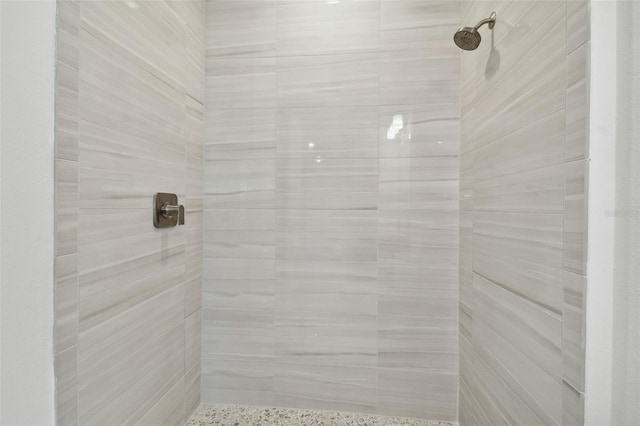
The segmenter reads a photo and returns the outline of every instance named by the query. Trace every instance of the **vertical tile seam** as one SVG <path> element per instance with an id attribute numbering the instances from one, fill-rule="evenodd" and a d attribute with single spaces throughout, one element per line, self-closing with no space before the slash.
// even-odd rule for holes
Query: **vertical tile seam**
<path id="1" fill-rule="evenodd" d="M 79 211 L 80 201 L 79 192 L 80 186 L 79 175 L 81 154 L 80 145 L 81 140 L 80 135 L 79 107 L 81 88 L 81 47 L 82 1 L 77 1 L 78 11 L 76 17 L 75 27 L 77 28 L 76 41 L 78 68 L 78 95 L 76 107 L 77 137 L 77 152 L 78 166 L 76 170 L 77 184 L 76 188 L 77 218 L 78 231 L 76 235 L 76 297 L 75 310 L 77 341 L 76 352 L 76 387 L 75 391 L 76 401 L 76 406 L 75 421 L 78 426 L 80 423 L 80 404 L 78 383 L 80 375 L 80 367 L 79 358 L 80 354 L 79 347 L 79 332 L 80 328 L 79 303 L 79 241 Z"/>
<path id="2" fill-rule="evenodd" d="M 193 137 L 193 132 L 192 125 L 188 110 L 188 105 L 189 91 L 186 86 L 186 80 L 188 77 L 189 59 L 189 55 L 187 51 L 187 35 L 183 28 L 182 34 L 183 42 L 185 65 L 185 91 L 182 105 L 184 117 L 184 123 L 187 133 L 187 137 L 183 146 L 183 179 L 184 185 L 183 190 L 184 198 L 183 202 L 188 208 L 189 182 L 188 169 L 189 169 L 187 149 L 186 144 L 190 144 Z M 187 324 L 187 306 L 186 291 L 189 272 L 187 266 L 187 248 L 189 244 L 189 238 L 190 232 L 186 229 L 182 229 L 184 236 L 183 262 L 185 266 L 184 271 L 183 284 L 181 284 L 185 290 L 182 306 L 182 315 L 183 333 L 182 338 L 183 366 L 182 377 L 183 383 L 187 370 L 187 336 L 187 332 L 186 328 Z M 182 398 L 183 416 L 186 416 L 186 394 L 183 386 Z M 163 395 L 159 397 L 155 404 L 146 411 L 142 418 L 173 388 L 171 386 Z M 178 16 L 178 12 L 172 11 L 184 25 L 185 23 L 183 17 Z"/>
<path id="3" fill-rule="evenodd" d="M 375 388 L 376 392 L 375 405 L 375 411 L 379 413 L 380 399 L 380 392 L 379 388 L 380 376 L 380 320 L 379 316 L 380 304 L 379 262 L 380 256 L 379 250 L 380 248 L 380 237 L 379 239 L 380 228 L 379 224 L 380 220 L 380 172 L 381 168 L 380 155 L 380 135 L 379 126 L 381 103 L 380 76 L 381 72 L 380 43 L 380 37 L 383 32 L 381 15 L 382 13 L 382 0 L 378 0 L 378 28 L 377 35 L 378 39 L 377 46 L 377 92 L 376 125 L 377 144 L 376 145 L 377 151 L 376 160 L 377 166 L 376 177 L 378 182 L 376 186 L 376 279 L 375 283 L 376 305 L 376 359 Z"/>
<path id="4" fill-rule="evenodd" d="M 565 116 L 563 146 L 563 156 L 564 160 L 563 169 L 563 206 L 562 213 L 563 217 L 562 224 L 562 281 L 562 301 L 560 313 L 561 317 L 560 338 L 560 361 L 561 371 L 560 383 L 561 387 L 565 376 L 564 360 L 565 338 L 565 311 L 564 307 L 565 303 L 566 281 L 565 266 L 566 250 L 565 241 L 566 225 L 565 227 L 566 215 L 567 181 L 567 155 L 566 148 L 567 138 L 566 111 L 567 103 L 568 81 L 569 66 L 568 64 L 569 52 L 565 53 L 565 71 L 564 98 Z M 566 1 L 564 5 L 565 11 L 565 24 L 564 28 L 565 34 L 565 52 L 567 51 L 568 33 L 568 4 Z M 565 407 L 565 400 L 564 395 L 562 392 L 560 405 L 561 411 L 561 422 Z"/>
<path id="5" fill-rule="evenodd" d="M 474 235 L 475 211 L 475 203 L 476 195 L 474 174 L 476 166 L 475 162 L 477 147 L 474 140 L 471 149 L 465 155 L 472 155 L 471 164 L 471 204 L 469 212 L 471 217 L 470 222 L 470 245 L 469 249 L 470 263 L 470 281 L 471 299 L 469 332 L 470 336 L 469 342 L 470 348 L 470 366 L 471 374 L 469 386 L 470 391 L 474 391 L 475 373 L 474 363 L 475 359 L 474 353 L 475 351 L 473 325 L 474 317 L 473 313 L 475 304 L 475 293 L 473 283 L 473 278 L 475 273 L 474 260 L 474 247 L 473 243 Z M 477 402 L 476 398 L 472 398 L 470 402 L 471 406 L 471 415 L 477 419 L 476 408 Z M 475 140 L 475 131 L 469 135 Z M 461 104 L 461 118 L 462 116 L 462 102 Z M 461 138 L 462 136 L 462 124 L 461 126 Z M 479 100 L 474 99 L 474 103 Z M 477 408 L 483 411 L 481 407 Z M 469 118 L 467 113 L 467 119 Z"/>
<path id="6" fill-rule="evenodd" d="M 205 183 L 206 161 L 205 155 L 206 135 L 207 98 L 206 94 L 207 66 L 207 38 L 208 6 L 209 2 L 206 0 L 202 0 L 203 6 L 203 74 L 201 82 L 202 86 L 203 108 L 202 151 L 201 163 L 202 167 L 202 191 L 201 196 L 202 204 L 201 208 L 202 214 L 202 224 L 199 231 L 202 243 L 202 247 L 200 257 L 202 264 L 200 278 L 200 306 L 201 314 L 200 323 L 201 343 L 199 353 L 200 377 L 202 377 L 202 363 L 204 348 L 202 341 L 202 332 L 205 328 L 204 323 L 203 303 L 205 294 L 204 273 L 204 269 L 205 259 L 204 254 L 206 213 L 207 211 L 205 204 Z M 201 400 L 203 389 L 203 381 L 200 380 L 198 388 L 199 400 Z"/>
<path id="7" fill-rule="evenodd" d="M 183 190 L 184 198 L 183 202 L 188 208 L 189 188 L 188 157 L 186 144 L 192 144 L 193 133 L 192 124 L 189 117 L 188 106 L 189 91 L 186 86 L 186 81 L 189 71 L 189 56 L 187 46 L 187 35 L 183 27 L 182 37 L 184 51 L 185 67 L 185 91 L 182 105 L 184 117 L 184 124 L 187 132 L 187 136 L 183 145 L 183 179 L 184 185 Z M 182 306 L 182 313 L 183 333 L 182 338 L 183 366 L 182 377 L 183 383 L 186 376 L 187 368 L 187 339 L 186 335 L 187 317 L 187 294 L 186 290 L 187 286 L 189 272 L 187 266 L 187 248 L 189 244 L 189 230 L 183 228 L 184 240 L 183 262 L 185 266 L 182 286 L 185 290 Z M 171 391 L 172 385 L 141 417 L 142 419 L 154 406 L 158 404 L 167 393 Z M 186 393 L 183 386 L 182 396 L 183 418 L 186 416 Z M 179 16 L 177 12 L 172 11 L 183 24 L 186 24 L 182 16 Z"/>
<path id="8" fill-rule="evenodd" d="M 461 246 L 459 235 L 458 240 L 458 275 L 457 314 L 457 333 L 456 337 L 458 365 L 458 379 L 456 397 L 456 420 L 459 424 L 462 418 L 460 410 L 460 402 L 462 398 L 461 391 L 461 355 L 460 346 L 461 332 L 460 317 L 461 293 L 461 278 L 460 270 L 461 266 L 460 261 L 460 254 Z M 462 206 L 461 198 L 462 168 L 462 126 L 462 91 L 463 69 L 463 60 L 462 55 L 459 55 L 459 64 L 460 68 L 459 75 L 458 106 L 458 116 L 459 138 L 458 142 L 459 148 L 458 152 L 459 156 L 458 163 L 459 167 L 458 172 L 459 187 L 458 196 L 458 210 L 459 214 L 458 221 L 458 230 L 460 230 L 461 224 L 461 216 L 460 214 Z M 461 0 L 459 7 L 459 26 L 463 18 L 465 4 L 466 0 Z"/>
<path id="9" fill-rule="evenodd" d="M 202 116 L 201 133 L 200 159 L 201 171 L 199 175 L 201 180 L 201 184 L 199 194 L 200 201 L 201 223 L 199 231 L 201 237 L 199 258 L 201 263 L 199 276 L 200 286 L 200 294 L 198 308 L 200 311 L 199 330 L 200 336 L 200 345 L 198 349 L 198 360 L 191 370 L 197 367 L 199 369 L 197 377 L 201 377 L 202 345 L 202 339 L 203 321 L 202 306 L 204 286 L 204 275 L 203 271 L 204 259 L 204 168 L 205 155 L 204 150 L 205 136 L 206 98 L 205 93 L 206 63 L 206 40 L 207 4 L 206 0 L 201 0 L 201 9 L 203 14 L 201 22 L 202 26 L 202 50 L 201 54 L 202 64 L 202 75 L 200 79 L 200 84 L 202 100 L 202 108 L 203 112 Z M 187 415 L 187 383 L 186 378 L 189 372 L 185 372 L 184 404 L 185 418 L 185 422 Z M 195 409 L 200 405 L 202 391 L 200 386 L 198 386 L 197 405 Z"/>
<path id="10" fill-rule="evenodd" d="M 54 104 L 54 153 L 53 157 L 54 185 L 54 211 L 53 215 L 54 225 L 53 269 L 54 284 L 53 285 L 53 320 L 52 335 L 53 347 L 54 393 L 53 397 L 54 405 L 54 422 L 58 424 L 59 406 L 59 386 L 57 362 L 59 346 L 57 328 L 56 324 L 58 317 L 56 313 L 58 305 L 58 298 L 57 296 L 59 283 L 57 259 L 59 257 L 57 253 L 58 241 L 58 220 L 57 209 L 59 196 L 57 183 L 58 179 L 57 161 L 57 147 L 58 143 L 57 130 L 58 126 L 56 122 L 59 104 L 58 99 L 58 86 L 59 78 L 58 74 L 60 61 L 59 56 L 60 41 L 59 26 L 61 11 L 56 1 L 55 36 L 56 45 L 55 50 L 55 56 Z"/>
<path id="11" fill-rule="evenodd" d="M 273 290 L 273 337 L 277 343 L 278 330 L 277 324 L 278 312 L 278 278 L 277 273 L 278 251 L 278 217 L 280 210 L 278 203 L 279 196 L 278 181 L 277 177 L 279 172 L 278 151 L 279 123 L 279 99 L 278 90 L 280 75 L 280 56 L 278 40 L 278 26 L 280 11 L 278 4 L 278 0 L 273 0 L 275 11 L 274 25 L 275 59 L 275 67 L 274 90 L 275 97 L 274 104 L 275 121 L 274 138 L 274 166 L 273 170 L 274 203 L 274 249 L 273 272 L 274 281 Z M 271 394 L 275 406 L 277 402 L 277 395 L 276 391 L 277 375 L 278 348 L 275 342 L 273 350 L 273 376 Z"/>
<path id="12" fill-rule="evenodd" d="M 457 291 L 456 328 L 456 345 L 457 363 L 456 400 L 455 421 L 459 422 L 460 416 L 460 384 L 461 378 L 460 357 L 460 316 L 459 312 L 460 308 L 460 231 L 461 224 L 460 211 L 460 198 L 461 162 L 461 135 L 458 141 L 458 193 L 457 197 L 458 213 L 458 218 L 457 223 L 458 233 L 457 244 L 458 248 L 457 275 Z M 458 125 L 460 128 L 461 105 L 460 98 L 461 100 L 462 62 L 462 58 L 459 54 L 458 63 L 459 68 L 458 89 Z M 458 25 L 461 20 L 463 0 L 459 2 L 459 14 Z"/>

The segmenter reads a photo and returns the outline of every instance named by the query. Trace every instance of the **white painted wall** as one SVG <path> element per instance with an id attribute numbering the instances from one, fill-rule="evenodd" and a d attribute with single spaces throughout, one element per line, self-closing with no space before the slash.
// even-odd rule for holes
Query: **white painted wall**
<path id="1" fill-rule="evenodd" d="M 0 191 L 2 214 L 0 225 L 0 269 L 2 276 L 0 292 L 0 342 L 1 369 L 0 425 L 52 425 L 54 421 L 54 387 L 52 338 L 53 326 L 53 190 L 55 1 L 13 1 L 1 0 L 0 4 L 1 28 L 1 104 Z"/>
<path id="2" fill-rule="evenodd" d="M 591 0 L 592 33 L 591 74 L 589 213 L 589 256 L 588 263 L 586 375 L 585 392 L 585 425 L 640 425 L 640 243 L 640 124 L 637 119 L 640 113 L 640 31 L 636 28 L 640 18 L 640 3 L 623 0 L 613 1 Z"/>
<path id="3" fill-rule="evenodd" d="M 636 26 L 640 20 L 640 3 L 632 0 L 618 3 L 618 80 L 616 159 L 616 228 L 612 327 L 612 396 L 611 423 L 617 425 L 640 425 L 640 239 L 640 120 L 640 29 Z"/>
<path id="4" fill-rule="evenodd" d="M 0 348 L 2 340 L 1 338 L 2 334 L 2 314 L 1 316 L 2 308 L 2 290 L 2 269 L 0 266 Z M 0 183 L 0 231 L 2 228 L 2 186 Z M 2 174 L 2 137 L 0 131 L 0 178 Z M 1 41 L 1 34 L 0 37 L 0 71 L 2 68 Z M 1 379 L 2 353 L 1 349 L 0 352 L 0 378 Z M 0 7 L 0 28 L 1 30 L 2 14 L 2 7 Z M 2 404 L 0 399 L 0 421 L 2 418 Z M 2 259 L 2 245 L 0 240 L 0 259 Z M 0 380 L 0 396 L 2 393 L 2 384 L 1 380 Z M 0 83 L 0 96 L 1 98 L 2 89 L 1 80 Z M 0 122 L 2 115 L 0 107 Z"/>

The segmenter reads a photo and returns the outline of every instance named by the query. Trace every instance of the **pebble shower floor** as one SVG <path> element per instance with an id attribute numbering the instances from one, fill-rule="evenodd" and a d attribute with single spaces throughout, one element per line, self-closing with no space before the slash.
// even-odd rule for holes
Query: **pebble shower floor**
<path id="1" fill-rule="evenodd" d="M 228 405 L 201 405 L 193 414 L 187 422 L 185 426 L 207 426 L 212 425 L 235 426 L 457 426 L 453 422 L 391 417 L 333 411 L 321 411 L 283 408 L 259 407 Z"/>

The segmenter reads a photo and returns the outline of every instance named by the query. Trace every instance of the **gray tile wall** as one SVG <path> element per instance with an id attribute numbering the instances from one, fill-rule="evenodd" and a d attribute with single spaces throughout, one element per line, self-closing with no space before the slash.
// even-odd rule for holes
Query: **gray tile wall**
<path id="1" fill-rule="evenodd" d="M 423 0 L 296 1 L 292 0 L 207 0 L 204 227 L 204 284 L 202 346 L 202 398 L 204 402 L 234 403 L 332 409 L 455 420 L 457 395 L 457 306 L 459 138 L 459 52 L 450 39 L 459 21 L 459 2 Z"/>
<path id="2" fill-rule="evenodd" d="M 494 31 L 481 30 L 484 39 L 479 50 L 462 54 L 461 141 L 459 343 L 460 382 L 459 387 L 459 420 L 461 425 L 489 424 L 570 425 L 583 424 L 584 358 L 584 316 L 586 277 L 586 189 L 588 161 L 588 53 L 589 49 L 588 4 L 586 0 L 565 1 L 466 1 L 462 7 L 462 23 L 472 25 L 495 10 L 499 18 Z"/>
<path id="3" fill-rule="evenodd" d="M 200 1 L 113 2 L 107 1 L 87 2 L 58 0 L 56 116 L 56 218 L 55 354 L 57 423 L 61 425 L 84 424 L 180 424 L 198 405 L 200 398 L 200 335 L 202 266 L 203 146 L 204 4 Z M 175 192 L 187 207 L 186 226 L 158 231 L 152 225 L 152 197 L 155 192 Z"/>

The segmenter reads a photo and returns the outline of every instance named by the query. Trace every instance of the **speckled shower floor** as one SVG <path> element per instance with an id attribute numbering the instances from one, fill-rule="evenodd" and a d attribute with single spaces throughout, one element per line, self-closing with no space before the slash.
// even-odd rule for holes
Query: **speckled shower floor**
<path id="1" fill-rule="evenodd" d="M 185 426 L 206 426 L 213 425 L 236 426 L 454 426 L 458 423 L 442 421 L 433 421 L 394 417 L 389 417 L 333 411 L 321 411 L 281 408 L 243 406 L 231 405 L 201 405 L 193 414 L 187 422 Z"/>

